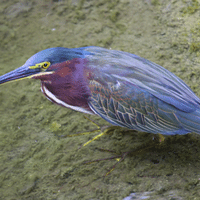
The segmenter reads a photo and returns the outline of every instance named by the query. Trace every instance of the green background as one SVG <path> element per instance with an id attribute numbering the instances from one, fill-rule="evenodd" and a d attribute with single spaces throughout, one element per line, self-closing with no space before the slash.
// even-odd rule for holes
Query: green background
<path id="1" fill-rule="evenodd" d="M 183 136 L 174 136 L 166 137 L 164 142 L 159 145 L 154 141 L 155 137 L 153 134 L 143 133 L 125 129 L 117 129 L 86 146 L 79 149 L 79 147 L 96 135 L 95 134 L 76 137 L 62 138 L 58 136 L 86 131 L 96 128 L 89 121 L 85 119 L 83 114 L 53 104 L 46 99 L 40 91 L 40 82 L 32 79 L 0 85 L 0 199 L 73 199 L 122 199 L 132 193 L 137 193 L 138 199 L 147 192 L 150 199 L 200 199 L 200 137 L 194 133 Z M 199 56 L 200 44 L 200 2 L 196 0 L 70 0 L 51 1 L 42 0 L 0 0 L 0 75 L 21 66 L 30 56 L 43 49 L 59 46 L 71 48 L 86 46 L 98 46 L 130 52 L 150 60 L 170 70 L 186 82 L 196 94 L 200 96 L 200 60 Z M 104 176 L 117 161 L 113 160 L 92 163 L 88 165 L 82 163 L 86 161 L 114 156 L 114 154 L 99 151 L 95 148 L 102 148 L 116 151 L 118 153 L 132 151 L 136 148 L 148 145 L 148 149 L 128 155 L 122 163 L 118 164 L 112 173 L 105 177 Z M 98 117 L 91 117 L 102 125 L 108 124 Z"/>

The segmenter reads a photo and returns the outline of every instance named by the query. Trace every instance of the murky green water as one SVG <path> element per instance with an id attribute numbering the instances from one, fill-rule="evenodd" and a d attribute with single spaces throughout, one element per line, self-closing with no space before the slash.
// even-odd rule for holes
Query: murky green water
<path id="1" fill-rule="evenodd" d="M 1 116 L 0 125 L 0 192 L 2 199 L 121 199 L 134 192 L 139 194 L 148 191 L 151 199 L 200 199 L 200 137 L 196 134 L 191 134 L 180 136 L 167 137 L 163 144 L 158 146 L 152 141 L 153 135 L 122 129 L 116 130 L 85 147 L 78 149 L 95 134 L 69 138 L 60 138 L 59 135 L 81 132 L 95 128 L 89 121 L 85 120 L 83 114 L 54 105 L 45 98 L 40 91 L 40 81 L 25 80 L 0 86 L 0 112 Z M 141 1 L 135 0 L 115 0 L 111 1 L 103 0 L 91 1 L 87 0 L 55 1 L 42 0 L 28 1 L 0 0 L 0 74 L 3 74 L 20 66 L 33 54 L 43 49 L 60 46 L 73 48 L 92 45 L 127 51 L 144 57 L 165 67 L 180 77 L 200 96 L 199 84 L 200 64 L 199 54 L 200 44 L 200 18 L 199 0 L 145 0 Z M 118 164 L 113 172 L 108 176 L 104 178 L 105 173 L 118 161 L 112 160 L 84 165 L 84 161 L 108 157 L 116 155 L 98 151 L 95 147 L 113 150 L 119 153 L 133 150 L 137 147 L 146 144 L 151 148 L 129 155 L 122 163 Z M 103 125 L 107 123 L 95 116 L 96 121 Z"/>

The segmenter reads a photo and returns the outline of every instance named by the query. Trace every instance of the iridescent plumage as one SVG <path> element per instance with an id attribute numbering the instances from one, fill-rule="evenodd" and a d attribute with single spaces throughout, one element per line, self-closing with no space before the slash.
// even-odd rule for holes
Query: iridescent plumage
<path id="1" fill-rule="evenodd" d="M 90 81 L 89 86 L 92 93 L 91 102 L 89 102 L 90 107 L 99 115 L 106 120 L 113 124 L 126 127 L 132 129 L 153 133 L 159 133 L 167 135 L 181 134 L 185 134 L 192 131 L 200 133 L 200 100 L 186 84 L 172 73 L 162 67 L 143 58 L 129 53 L 118 51 L 114 51 L 101 48 L 97 48 L 93 47 L 88 50 L 95 55 L 90 55 L 85 57 L 89 60 L 87 67 L 91 69 L 94 73 L 93 77 Z"/>
<path id="2" fill-rule="evenodd" d="M 112 124 L 125 127 L 136 130 L 153 133 L 160 133 L 165 135 L 184 134 L 191 132 L 200 133 L 200 100 L 184 82 L 172 73 L 158 65 L 138 56 L 129 53 L 97 47 L 86 47 L 71 49 L 58 47 L 47 49 L 38 53 L 33 56 L 20 68 L 0 77 L 0 84 L 8 81 L 27 77 L 41 80 L 41 85 L 42 91 L 48 99 L 62 106 L 71 108 L 78 111 L 90 114 L 96 114 Z M 44 63 L 50 63 L 47 69 L 37 63 Z"/>

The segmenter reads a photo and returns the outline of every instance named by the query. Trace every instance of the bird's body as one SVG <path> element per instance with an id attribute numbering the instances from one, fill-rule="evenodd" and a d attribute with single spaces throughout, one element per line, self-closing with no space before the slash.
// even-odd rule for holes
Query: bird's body
<path id="1" fill-rule="evenodd" d="M 72 49 L 58 47 L 44 50 L 34 55 L 21 67 L 11 72 L 0 77 L 0 84 L 12 80 L 28 77 L 41 80 L 41 89 L 45 96 L 54 103 L 85 113 L 98 115 L 112 124 L 140 131 L 152 133 L 160 133 L 166 135 L 185 134 L 191 132 L 200 133 L 200 100 L 186 84 L 172 73 L 158 65 L 138 56 L 129 53 L 97 47 L 84 47 Z"/>

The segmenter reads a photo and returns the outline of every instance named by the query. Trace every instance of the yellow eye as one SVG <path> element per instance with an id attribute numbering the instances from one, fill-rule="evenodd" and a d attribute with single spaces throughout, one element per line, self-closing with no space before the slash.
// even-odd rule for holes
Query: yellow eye
<path id="1" fill-rule="evenodd" d="M 46 69 L 50 66 L 50 62 L 43 62 L 45 63 L 41 63 L 41 68 Z"/>
<path id="2" fill-rule="evenodd" d="M 40 68 L 44 70 L 45 70 L 49 67 L 51 63 L 46 61 L 46 62 L 39 63 L 33 66 L 28 67 L 31 69 L 35 69 Z"/>

